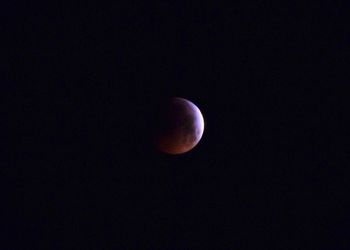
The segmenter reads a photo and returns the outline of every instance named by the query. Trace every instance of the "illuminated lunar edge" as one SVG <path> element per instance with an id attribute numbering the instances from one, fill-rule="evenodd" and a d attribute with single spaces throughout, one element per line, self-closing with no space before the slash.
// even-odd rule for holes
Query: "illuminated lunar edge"
<path id="1" fill-rule="evenodd" d="M 188 100 L 181 98 L 178 99 L 182 99 L 185 101 L 190 104 L 191 108 L 195 111 L 196 127 L 196 140 L 193 144 L 193 146 L 192 148 L 196 146 L 201 139 L 204 132 L 204 119 L 202 114 L 198 107 L 195 104 Z"/>

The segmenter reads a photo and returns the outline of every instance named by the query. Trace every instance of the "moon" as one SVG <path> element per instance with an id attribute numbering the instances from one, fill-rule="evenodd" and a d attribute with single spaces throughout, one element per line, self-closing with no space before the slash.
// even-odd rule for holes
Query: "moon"
<path id="1" fill-rule="evenodd" d="M 154 137 L 154 142 L 158 150 L 164 153 L 175 155 L 188 152 L 196 146 L 202 137 L 204 130 L 204 120 L 201 112 L 195 104 L 188 100 L 178 97 L 174 97 L 167 100 L 162 106 L 157 119 L 157 128 Z"/>

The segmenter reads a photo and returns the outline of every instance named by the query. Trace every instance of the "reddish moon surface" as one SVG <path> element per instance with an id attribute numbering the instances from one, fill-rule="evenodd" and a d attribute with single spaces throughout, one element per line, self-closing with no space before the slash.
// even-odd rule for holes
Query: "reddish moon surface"
<path id="1" fill-rule="evenodd" d="M 197 145 L 203 135 L 204 129 L 204 120 L 200 110 L 197 106 L 188 100 L 178 97 L 174 97 L 167 101 L 161 109 L 157 121 L 157 129 L 154 137 L 154 141 L 157 148 L 164 153 L 176 155 L 177 154 L 181 154 L 189 151 Z"/>

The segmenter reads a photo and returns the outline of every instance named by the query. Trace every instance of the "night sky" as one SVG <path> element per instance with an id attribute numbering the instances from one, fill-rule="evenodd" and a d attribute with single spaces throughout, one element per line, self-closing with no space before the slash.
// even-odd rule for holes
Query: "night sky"
<path id="1" fill-rule="evenodd" d="M 153 4 L 146 1 L 107 5 L 49 3 L 39 4 L 12 1 L 1 5 L 1 39 L 4 43 L 1 62 L 1 123 L 1 191 L 3 216 L 1 249 L 284 249 L 350 249 L 349 193 L 346 189 L 349 148 L 348 128 L 343 122 L 348 115 L 345 103 L 345 92 L 340 85 L 349 83 L 343 66 L 348 65 L 349 43 L 343 6 L 314 4 L 295 5 L 291 3 L 277 4 L 239 1 L 227 6 L 217 4 L 168 2 Z M 189 153 L 173 156 L 160 153 L 150 143 L 150 132 L 154 125 L 154 112 L 163 98 L 172 96 L 187 98 L 199 107 L 205 119 L 205 131 L 199 144 Z"/>

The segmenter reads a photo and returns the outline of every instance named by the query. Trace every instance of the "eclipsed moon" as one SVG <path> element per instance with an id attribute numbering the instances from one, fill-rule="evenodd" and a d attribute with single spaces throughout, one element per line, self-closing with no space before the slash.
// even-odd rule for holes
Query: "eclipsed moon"
<path id="1" fill-rule="evenodd" d="M 176 155 L 177 154 L 181 154 L 189 151 L 197 145 L 203 135 L 204 129 L 204 120 L 200 110 L 195 104 L 190 101 L 183 98 L 173 97 L 168 100 L 167 102 L 162 104 L 161 110 L 158 115 L 156 132 L 154 136 L 154 141 L 157 148 L 164 153 Z"/>

